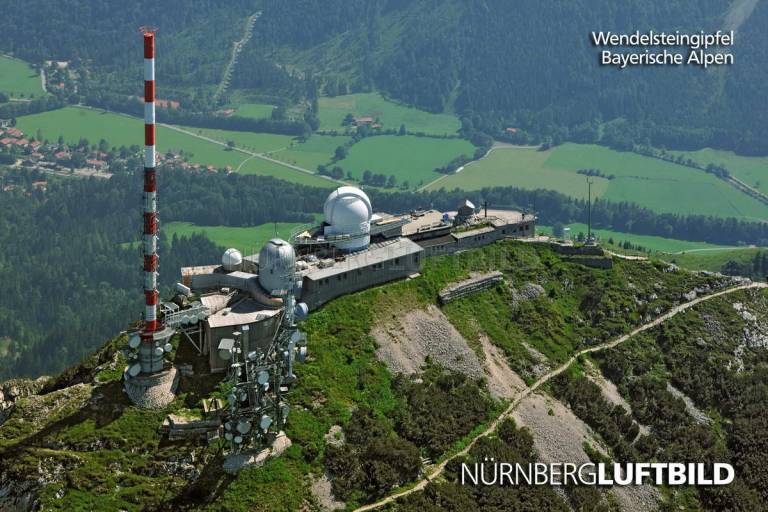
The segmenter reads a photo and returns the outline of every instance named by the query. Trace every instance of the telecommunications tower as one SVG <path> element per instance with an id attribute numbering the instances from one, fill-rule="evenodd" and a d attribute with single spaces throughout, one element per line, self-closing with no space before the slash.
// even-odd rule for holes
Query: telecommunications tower
<path id="1" fill-rule="evenodd" d="M 149 407 L 161 407 L 173 400 L 173 389 L 176 383 L 176 369 L 165 363 L 164 354 L 173 350 L 170 341 L 176 330 L 164 325 L 158 317 L 158 291 L 157 287 L 158 265 L 157 243 L 158 237 L 156 162 L 155 141 L 156 137 L 155 116 L 155 28 L 142 27 L 144 54 L 144 99 L 145 103 L 143 197 L 143 235 L 142 239 L 143 269 L 144 321 L 140 330 L 129 334 L 130 361 L 125 373 L 125 388 L 132 400 L 139 405 Z"/>

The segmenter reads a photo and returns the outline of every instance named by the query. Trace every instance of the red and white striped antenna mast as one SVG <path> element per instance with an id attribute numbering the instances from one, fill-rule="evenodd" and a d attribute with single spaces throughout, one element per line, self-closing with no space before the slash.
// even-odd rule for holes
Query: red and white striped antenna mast
<path id="1" fill-rule="evenodd" d="M 157 248 L 158 234 L 157 203 L 156 161 L 155 90 L 155 38 L 156 28 L 147 26 L 139 28 L 143 34 L 144 50 L 144 99 L 145 103 L 144 114 L 145 121 L 144 180 L 143 233 L 143 260 L 145 305 L 144 324 L 141 337 L 144 342 L 153 343 L 153 333 L 163 328 L 157 320 L 158 299 L 157 278 L 158 262 Z"/>

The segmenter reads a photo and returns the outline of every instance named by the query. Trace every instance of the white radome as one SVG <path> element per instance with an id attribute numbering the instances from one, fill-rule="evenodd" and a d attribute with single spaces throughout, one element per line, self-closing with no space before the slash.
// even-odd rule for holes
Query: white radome
<path id="1" fill-rule="evenodd" d="M 222 265 L 226 271 L 234 271 L 239 269 L 241 265 L 243 260 L 242 255 L 237 249 L 233 248 L 229 248 L 223 253 L 222 260 Z"/>
<path id="2" fill-rule="evenodd" d="M 373 213 L 370 199 L 362 190 L 351 186 L 342 186 L 330 193 L 324 205 L 324 213 L 326 226 L 324 232 L 325 236 L 344 235 L 349 235 L 350 239 L 334 243 L 338 248 L 349 251 L 362 249 L 368 246 L 370 242 L 370 224 Z"/>
<path id="3" fill-rule="evenodd" d="M 262 248 L 259 254 L 259 270 L 258 275 L 259 283 L 265 291 L 271 294 L 280 293 L 284 293 L 293 289 L 295 278 L 295 266 L 296 262 L 294 248 L 287 242 L 278 238 L 274 238 L 265 244 Z"/>

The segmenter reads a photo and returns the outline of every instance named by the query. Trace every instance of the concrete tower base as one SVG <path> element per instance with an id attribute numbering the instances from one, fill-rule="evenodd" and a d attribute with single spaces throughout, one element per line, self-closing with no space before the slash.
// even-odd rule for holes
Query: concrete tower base
<path id="1" fill-rule="evenodd" d="M 177 369 L 173 366 L 166 370 L 151 374 L 141 374 L 135 377 L 130 377 L 126 372 L 124 375 L 124 389 L 133 403 L 139 407 L 147 409 L 162 409 L 169 405 L 175 398 L 175 393 L 179 379 L 179 375 Z"/>

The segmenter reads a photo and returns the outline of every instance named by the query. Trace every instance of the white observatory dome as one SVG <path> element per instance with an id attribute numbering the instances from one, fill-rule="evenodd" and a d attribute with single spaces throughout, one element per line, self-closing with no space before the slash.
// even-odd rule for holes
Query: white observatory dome
<path id="1" fill-rule="evenodd" d="M 324 205 L 324 213 L 326 225 L 324 232 L 325 236 L 342 235 L 349 235 L 349 238 L 333 243 L 336 247 L 348 251 L 352 251 L 362 249 L 368 246 L 370 241 L 370 222 L 372 215 L 372 206 L 369 198 L 362 190 L 351 186 L 342 186 L 330 193 Z"/>
<path id="2" fill-rule="evenodd" d="M 281 239 L 275 238 L 266 243 L 262 248 L 259 254 L 259 270 L 258 275 L 259 283 L 265 291 L 272 295 L 277 295 L 280 290 L 286 291 L 290 292 L 293 288 L 295 277 L 295 253 L 293 247 L 287 242 Z"/>
<path id="3" fill-rule="evenodd" d="M 225 270 L 229 272 L 239 270 L 243 260 L 242 255 L 237 249 L 233 248 L 229 248 L 223 253 L 222 258 L 222 265 Z"/>

